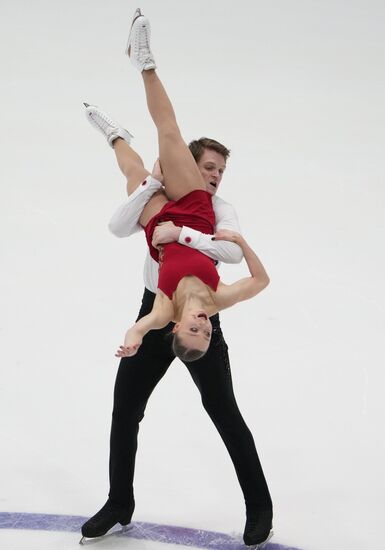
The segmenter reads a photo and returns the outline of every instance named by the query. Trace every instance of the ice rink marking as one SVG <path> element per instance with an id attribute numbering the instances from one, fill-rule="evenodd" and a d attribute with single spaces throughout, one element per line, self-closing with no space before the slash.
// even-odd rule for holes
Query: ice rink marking
<path id="1" fill-rule="evenodd" d="M 241 542 L 241 536 L 236 538 L 228 534 L 189 528 L 140 522 L 132 522 L 132 528 L 119 536 L 126 536 L 130 538 L 148 540 L 212 550 L 244 550 L 248 548 Z M 80 516 L 60 515 L 52 514 L 18 513 L 0 512 L 0 529 L 55 531 L 76 532 L 81 536 L 80 531 L 81 526 L 88 518 Z M 290 547 L 274 543 L 268 543 L 264 548 L 268 550 L 299 550 L 298 548 Z"/>

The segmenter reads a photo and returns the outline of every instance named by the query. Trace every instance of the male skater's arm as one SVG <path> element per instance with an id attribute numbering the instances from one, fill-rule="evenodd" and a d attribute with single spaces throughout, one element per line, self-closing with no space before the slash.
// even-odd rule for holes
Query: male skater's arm
<path id="1" fill-rule="evenodd" d="M 142 228 L 139 222 L 141 214 L 147 203 L 156 192 L 163 188 L 163 175 L 160 166 L 159 160 L 157 160 L 150 175 L 146 178 L 128 198 L 114 213 L 108 225 L 111 232 L 118 237 L 127 237 L 141 230 Z"/>
<path id="2" fill-rule="evenodd" d="M 236 243 L 223 241 L 212 241 L 212 235 L 203 233 L 185 226 L 181 228 L 176 226 L 171 222 L 167 222 L 163 225 L 159 225 L 155 230 L 154 234 L 156 245 L 176 241 L 183 245 L 195 248 L 218 262 L 233 263 L 239 263 L 243 257 L 242 249 Z M 148 201 L 156 191 L 163 187 L 161 182 L 149 176 L 136 190 L 114 213 L 109 223 L 109 229 L 116 237 L 127 237 L 141 230 L 139 219 L 142 212 Z M 216 220 L 216 230 L 225 229 L 240 233 L 239 223 L 234 207 L 218 197 L 213 197 L 213 204 Z"/>
<path id="3" fill-rule="evenodd" d="M 111 232 L 118 237 L 128 237 L 141 230 L 142 228 L 139 223 L 140 216 L 144 208 L 155 192 L 162 188 L 162 183 L 151 176 L 148 176 L 142 183 L 128 198 L 124 203 L 119 206 L 112 216 L 108 225 Z"/>
<path id="4" fill-rule="evenodd" d="M 212 234 L 206 234 L 186 226 L 180 227 L 176 226 L 171 222 L 164 222 L 155 228 L 153 239 L 153 246 L 166 243 L 176 241 L 186 246 L 197 249 L 211 258 L 219 262 L 232 263 L 240 263 L 243 257 L 242 249 L 237 243 L 224 241 L 212 241 Z M 213 196 L 212 202 L 216 220 L 216 231 L 224 229 L 234 232 L 240 233 L 240 229 L 237 215 L 233 206 L 217 196 Z"/>

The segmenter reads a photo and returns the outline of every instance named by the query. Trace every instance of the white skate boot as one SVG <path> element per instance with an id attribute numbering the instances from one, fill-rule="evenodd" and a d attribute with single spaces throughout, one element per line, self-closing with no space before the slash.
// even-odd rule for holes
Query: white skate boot
<path id="1" fill-rule="evenodd" d="M 130 144 L 133 135 L 121 126 L 95 105 L 89 105 L 88 103 L 84 103 L 86 110 L 86 114 L 88 121 L 105 136 L 110 146 L 113 147 L 114 140 L 120 137 Z"/>
<path id="2" fill-rule="evenodd" d="M 140 9 L 137 9 L 135 12 L 125 52 L 130 58 L 135 67 L 141 72 L 145 70 L 156 69 L 155 60 L 150 48 L 150 37 L 151 35 L 150 24 L 147 18 L 141 14 Z"/>

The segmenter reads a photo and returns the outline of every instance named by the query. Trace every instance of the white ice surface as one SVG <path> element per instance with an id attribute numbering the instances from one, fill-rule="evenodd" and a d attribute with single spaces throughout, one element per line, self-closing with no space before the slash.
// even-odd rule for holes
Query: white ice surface
<path id="1" fill-rule="evenodd" d="M 371 0 L 279 1 L 145 1 L 141 8 L 151 17 L 154 52 L 186 139 L 209 135 L 227 144 L 233 152 L 219 194 L 236 207 L 244 233 L 265 263 L 271 279 L 270 287 L 254 300 L 222 314 L 222 326 L 229 345 L 234 385 L 240 409 L 253 433 L 275 504 L 275 541 L 309 550 L 382 550 L 378 528 L 384 518 L 384 455 L 385 211 L 384 2 Z M 124 197 L 124 185 L 109 147 L 84 119 L 82 100 L 101 105 L 136 135 L 134 145 L 150 168 L 157 154 L 156 134 L 146 111 L 142 82 L 123 54 L 131 15 L 137 5 L 120 0 L 111 3 L 94 0 L 59 2 L 21 0 L 1 3 L 0 31 L 1 103 L 0 224 L 1 246 L 0 507 L 1 511 L 91 515 L 105 502 L 108 484 L 108 444 L 113 385 L 117 364 L 114 353 L 138 308 L 142 291 L 141 273 L 145 250 L 143 235 L 129 241 L 112 238 L 106 227 L 110 215 Z M 244 522 L 242 497 L 230 460 L 217 433 L 201 407 L 199 396 L 182 364 L 175 362 L 152 396 L 141 428 L 136 475 L 136 520 L 241 534 Z M 30 538 L 43 548 L 60 548 L 77 537 L 61 533 L 32 533 Z M 246 266 L 223 266 L 222 277 L 226 283 L 246 274 Z M 10 548 L 23 548 L 25 533 L 0 531 Z"/>
<path id="2" fill-rule="evenodd" d="M 67 550 L 77 548 L 80 550 L 94 549 L 95 550 L 118 550 L 122 549 L 131 550 L 183 550 L 185 549 L 194 550 L 194 547 L 157 542 L 138 539 L 128 539 L 130 538 L 114 535 L 108 535 L 103 539 L 98 539 L 97 542 L 93 541 L 88 541 L 82 546 L 78 545 L 80 538 L 78 534 L 74 533 L 52 532 L 0 530 L 0 538 L 1 548 L 9 550 L 41 550 L 47 548 L 62 550 Z"/>

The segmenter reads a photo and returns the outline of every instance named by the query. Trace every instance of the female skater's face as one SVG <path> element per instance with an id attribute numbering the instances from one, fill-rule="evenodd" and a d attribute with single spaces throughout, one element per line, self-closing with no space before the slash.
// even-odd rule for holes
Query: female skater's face
<path id="1" fill-rule="evenodd" d="M 187 313 L 181 318 L 180 322 L 176 323 L 172 332 L 177 332 L 181 343 L 188 348 L 196 349 L 202 351 L 206 351 L 208 348 L 210 343 L 212 330 L 212 325 L 206 313 L 201 310 L 191 311 Z"/>
<path id="2" fill-rule="evenodd" d="M 216 193 L 222 178 L 226 166 L 226 162 L 223 156 L 214 150 L 206 149 L 197 164 L 197 165 L 206 185 L 206 189 L 212 196 Z"/>

